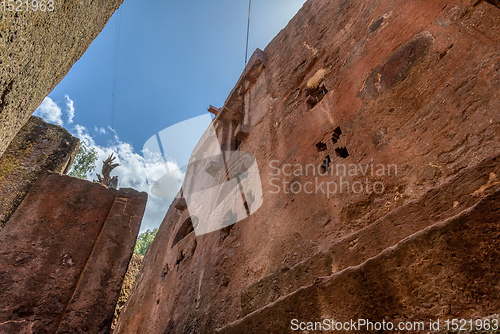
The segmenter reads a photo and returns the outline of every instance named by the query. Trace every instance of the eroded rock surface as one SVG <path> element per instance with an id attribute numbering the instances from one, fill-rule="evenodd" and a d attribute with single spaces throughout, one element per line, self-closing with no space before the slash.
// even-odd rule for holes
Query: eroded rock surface
<path id="1" fill-rule="evenodd" d="M 46 123 L 39 117 L 32 116 L 18 133 L 5 152 L 0 157 L 0 229 L 2 228 L 24 198 L 33 184 L 42 173 L 49 171 L 60 173 L 67 173 L 77 153 L 79 140 L 71 135 L 68 131 L 59 126 Z"/>
<path id="2" fill-rule="evenodd" d="M 98 184 L 60 174 L 51 173 L 40 176 L 12 217 L 10 222 L 0 233 L 0 307 L 0 332 L 8 334 L 27 333 L 108 333 L 124 276 L 134 248 L 148 195 L 129 189 L 114 190 Z"/>
<path id="3" fill-rule="evenodd" d="M 122 0 L 72 1 L 54 0 L 54 11 L 26 11 L 24 5 L 20 7 L 21 11 L 0 11 L 0 155 L 4 152 L 11 141 L 43 100 L 55 87 L 69 71 L 72 66 L 83 54 L 101 31 Z M 17 7 L 19 2 L 12 2 Z"/>
<path id="4" fill-rule="evenodd" d="M 407 321 L 425 321 L 425 328 L 429 330 L 428 321 L 446 318 L 469 319 L 480 317 L 485 314 L 495 314 L 500 308 L 500 301 L 497 297 L 500 263 L 494 259 L 498 257 L 498 238 L 500 231 L 500 191 L 496 191 L 471 208 L 414 235 L 359 266 L 353 267 L 331 276 L 319 279 L 312 285 L 307 286 L 217 331 L 217 333 L 285 333 L 290 332 L 292 318 L 302 321 L 319 321 L 330 318 L 340 322 L 361 319 L 386 319 L 396 324 Z M 358 333 L 378 333 L 381 331 L 358 329 Z M 395 330 L 394 333 L 423 332 L 419 331 Z"/>

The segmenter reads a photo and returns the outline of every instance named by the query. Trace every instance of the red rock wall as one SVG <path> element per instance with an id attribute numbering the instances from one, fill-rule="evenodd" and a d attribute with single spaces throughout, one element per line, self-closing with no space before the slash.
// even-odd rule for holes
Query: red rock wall
<path id="1" fill-rule="evenodd" d="M 395 246 L 404 239 L 445 220 L 465 213 L 480 202 L 482 198 L 500 189 L 500 183 L 489 182 L 490 175 L 500 175 L 500 154 L 491 159 L 487 159 L 475 166 L 463 170 L 450 180 L 438 187 L 431 189 L 420 198 L 394 210 L 366 227 L 332 244 L 328 250 L 318 252 L 313 256 L 292 266 L 272 273 L 257 281 L 241 292 L 241 299 L 242 315 L 247 315 L 304 286 L 313 285 L 318 277 L 329 276 L 350 267 L 355 267 L 376 256 L 385 250 Z M 454 204 L 449 202 L 449 198 L 455 198 Z M 485 260 L 484 266 L 489 265 Z"/>
<path id="2" fill-rule="evenodd" d="M 127 189 L 113 190 L 98 184 L 59 174 L 44 174 L 39 178 L 12 217 L 9 224 L 0 232 L 0 290 L 2 295 L 0 299 L 0 333 L 105 333 L 109 332 L 122 281 L 132 254 L 147 199 L 146 194 Z"/>
<path id="3" fill-rule="evenodd" d="M 259 166 L 264 194 L 264 203 L 256 213 L 230 228 L 197 237 L 192 232 L 173 247 L 174 239 L 189 215 L 188 210 L 179 210 L 171 206 L 146 257 L 134 290 L 118 322 L 116 333 L 210 333 L 265 307 L 268 302 L 294 293 L 301 286 L 308 287 L 317 277 L 342 273 L 383 251 L 422 229 L 439 223 L 441 210 L 444 216 L 467 211 L 486 195 L 483 190 L 499 184 L 498 163 L 500 124 L 500 9 L 486 1 L 453 0 L 383 1 L 310 0 L 263 52 L 264 68 L 254 62 L 249 65 L 244 126 L 248 135 L 239 148 L 254 155 Z M 397 175 L 368 175 L 369 182 L 381 181 L 384 185 L 383 194 L 346 192 L 340 194 L 276 192 L 272 182 L 274 170 L 290 164 L 321 164 L 329 154 L 333 164 L 397 165 Z M 241 79 L 216 117 L 215 126 L 224 147 L 234 147 L 235 138 L 228 138 L 243 112 L 238 107 L 241 96 Z M 332 266 L 335 256 L 324 262 L 319 254 L 335 248 L 342 247 L 355 263 L 337 260 L 338 266 Z M 315 182 L 313 176 L 296 175 L 284 176 L 282 170 L 279 181 Z M 263 301 L 273 290 L 266 278 L 279 275 L 278 289 L 284 292 Z M 493 275 L 497 270 L 489 257 L 481 269 L 483 275 Z M 420 247 L 432 257 L 438 244 L 421 242 Z M 489 309 L 477 299 L 474 309 L 500 312 L 496 303 Z M 300 312 L 317 304 L 292 304 L 296 299 L 286 299 Z M 477 172 L 470 183 L 464 183 L 469 174 L 458 174 L 468 168 Z M 358 174 L 344 179 L 351 183 L 367 178 Z M 399 297 L 403 306 L 411 290 L 405 290 Z M 345 310 L 355 313 L 363 308 L 359 303 Z M 313 264 L 308 271 L 296 267 L 308 261 Z M 383 249 L 377 249 L 377 239 L 385 236 Z M 470 252 L 480 254 L 471 238 Z M 436 196 L 447 184 L 453 190 Z M 418 212 L 422 213 L 423 223 L 412 226 L 417 221 Z M 298 276 L 285 277 L 290 270 L 297 270 Z M 410 274 L 410 267 L 403 267 L 401 275 Z M 491 217 L 485 214 L 480 223 L 488 223 Z M 364 249 L 370 247 L 366 254 L 350 254 Z M 297 285 L 290 289 L 283 284 L 291 281 Z M 461 311 L 456 314 L 472 316 L 474 312 Z M 289 324 L 289 319 L 284 316 L 276 320 Z M 299 282 L 310 270 L 313 276 Z M 429 209 L 429 200 L 440 203 Z M 477 167 L 483 161 L 490 169 Z M 251 324 L 251 330 L 258 331 L 260 327 Z M 258 308 L 252 310 L 253 296 Z M 333 136 L 339 126 L 342 134 Z M 246 327 L 239 326 L 239 332 L 246 332 Z M 413 276 L 416 285 L 421 276 Z M 358 232 L 359 238 L 349 239 Z M 272 309 L 266 319 L 272 319 Z M 264 326 L 261 332 L 271 330 Z"/>
<path id="4" fill-rule="evenodd" d="M 28 122 L 24 125 L 10 144 L 4 154 L 0 156 L 0 229 L 4 226 L 26 195 L 33 184 L 42 173 L 49 171 L 60 173 L 67 173 L 77 153 L 79 141 L 63 128 L 59 126 L 46 123 L 39 117 L 32 116 Z"/>
<path id="5" fill-rule="evenodd" d="M 497 239 L 500 232 L 500 190 L 484 199 L 469 210 L 406 239 L 396 246 L 367 261 L 360 266 L 352 267 L 335 275 L 318 279 L 314 284 L 299 290 L 215 332 L 224 334 L 257 333 L 291 333 L 292 319 L 296 319 L 300 322 L 321 322 L 325 319 L 358 323 L 358 319 L 369 319 L 373 322 L 385 320 L 390 321 L 396 326 L 401 322 L 424 322 L 425 330 L 429 330 L 429 320 L 446 319 L 476 319 L 485 314 L 496 314 L 500 308 L 500 301 L 497 297 L 500 264 L 496 259 L 498 255 Z M 380 333 L 380 331 L 357 327 L 354 333 Z M 399 330 L 395 327 L 394 333 L 422 333 L 424 328 L 420 330 Z"/>

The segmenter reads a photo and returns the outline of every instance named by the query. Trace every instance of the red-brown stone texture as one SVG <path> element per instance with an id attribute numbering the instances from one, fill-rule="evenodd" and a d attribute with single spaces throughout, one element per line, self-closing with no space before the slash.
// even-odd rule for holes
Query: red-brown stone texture
<path id="1" fill-rule="evenodd" d="M 2 228 L 26 195 L 32 185 L 42 173 L 49 171 L 60 173 L 67 173 L 77 153 L 79 141 L 63 128 L 59 126 L 46 123 L 39 117 L 32 116 L 28 122 L 23 126 L 0 159 L 0 229 Z"/>
<path id="2" fill-rule="evenodd" d="M 500 189 L 493 194 L 482 199 L 479 203 L 455 216 L 413 235 L 358 266 L 351 267 L 334 275 L 322 278 L 233 323 L 217 331 L 224 334 L 257 333 L 285 333 L 290 332 L 292 318 L 301 321 L 321 321 L 329 318 L 343 323 L 354 319 L 390 320 L 395 324 L 408 321 L 425 321 L 427 330 L 429 319 L 441 319 L 446 318 L 465 319 L 480 317 L 485 314 L 493 314 L 500 309 L 500 300 L 498 296 L 498 276 L 500 272 L 498 241 L 500 234 Z M 358 329 L 358 333 L 378 333 L 381 331 Z M 406 330 L 394 330 L 395 334 L 411 332 Z"/>
<path id="3" fill-rule="evenodd" d="M 498 225 L 500 130 L 500 12 L 496 1 L 456 0 L 376 1 L 310 0 L 263 52 L 257 51 L 247 69 L 250 78 L 243 84 L 243 75 L 215 117 L 214 124 L 223 149 L 239 149 L 253 154 L 259 166 L 264 196 L 263 205 L 257 212 L 231 227 L 198 237 L 186 227 L 190 209 L 171 206 L 147 254 L 135 286 L 117 324 L 116 333 L 263 333 L 290 333 L 290 320 L 296 317 L 312 318 L 334 317 L 345 319 L 366 316 L 373 320 L 472 317 L 499 313 Z M 352 189 L 354 182 L 380 182 L 378 192 Z M 330 160 L 329 176 L 322 176 L 306 168 Z M 315 188 L 315 182 L 336 182 L 337 191 L 327 196 L 325 188 Z M 245 91 L 245 108 L 241 108 L 241 95 Z"/>
<path id="4" fill-rule="evenodd" d="M 118 318 L 129 296 L 132 289 L 134 283 L 139 272 L 144 256 L 137 254 L 133 254 L 126 273 L 122 286 L 115 310 L 112 327 L 111 325 L 112 330 L 115 328 Z"/>
<path id="5" fill-rule="evenodd" d="M 147 198 L 147 194 L 128 189 L 114 190 L 95 183 L 54 173 L 41 175 L 12 217 L 10 223 L 0 233 L 0 332 L 8 334 L 27 333 L 109 333 L 116 303 L 127 267 L 131 258 Z"/>
<path id="6" fill-rule="evenodd" d="M 54 6 L 53 11 L 8 11 L 0 10 L 0 155 L 4 152 L 10 142 L 43 100 L 65 76 L 76 61 L 80 58 L 104 27 L 115 10 L 116 10 L 123 0 L 98 0 L 88 1 L 66 0 L 54 0 Z"/>

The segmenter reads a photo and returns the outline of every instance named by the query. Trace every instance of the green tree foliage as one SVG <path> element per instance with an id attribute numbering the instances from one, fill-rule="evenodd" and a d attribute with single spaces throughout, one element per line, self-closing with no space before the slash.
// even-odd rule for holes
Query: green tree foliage
<path id="1" fill-rule="evenodd" d="M 80 144 L 79 149 L 76 156 L 69 174 L 71 176 L 83 179 L 86 179 L 88 173 L 93 171 L 96 167 L 95 163 L 98 157 L 97 152 L 94 148 L 90 148 L 82 141 Z"/>
<path id="2" fill-rule="evenodd" d="M 149 229 L 142 233 L 138 236 L 134 251 L 135 254 L 141 255 L 145 255 L 146 252 L 148 248 L 153 241 L 157 233 L 158 229 L 159 228 L 156 228 L 151 231 Z"/>

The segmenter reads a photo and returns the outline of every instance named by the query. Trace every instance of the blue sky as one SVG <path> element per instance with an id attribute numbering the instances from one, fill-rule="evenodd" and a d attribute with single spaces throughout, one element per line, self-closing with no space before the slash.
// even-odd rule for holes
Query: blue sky
<path id="1" fill-rule="evenodd" d="M 150 182 L 161 175 L 161 166 L 141 160 L 141 152 L 144 144 L 149 138 L 162 130 L 179 122 L 204 114 L 210 104 L 221 107 L 244 68 L 245 45 L 248 5 L 247 1 L 223 0 L 197 1 L 123 0 L 125 1 L 87 51 L 55 89 L 49 95 L 35 114 L 43 116 L 48 121 L 61 124 L 71 132 L 98 148 L 101 157 L 114 150 L 123 166 L 116 170 L 121 186 L 134 187 L 147 192 Z M 304 0 L 253 0 L 250 36 L 249 55 L 257 48 L 263 49 L 303 5 Z M 150 202 L 141 230 L 158 226 L 168 208 L 168 201 L 153 198 Z M 118 23 L 120 28 L 116 61 L 115 117 L 112 123 L 113 70 L 115 63 L 115 47 Z"/>

